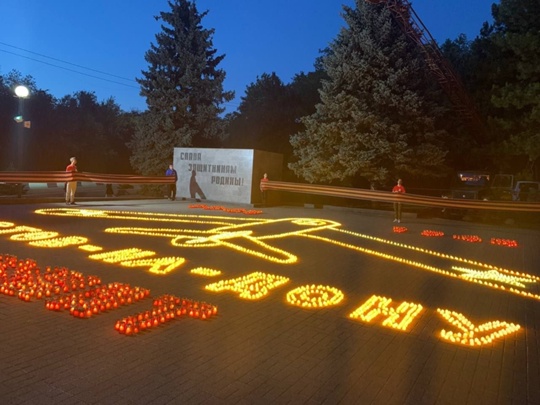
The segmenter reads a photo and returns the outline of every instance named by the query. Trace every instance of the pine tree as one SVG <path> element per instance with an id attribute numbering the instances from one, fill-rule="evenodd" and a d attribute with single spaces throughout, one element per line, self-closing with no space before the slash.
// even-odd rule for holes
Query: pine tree
<path id="1" fill-rule="evenodd" d="M 172 9 L 168 12 L 161 12 L 156 19 L 162 21 L 161 32 L 156 35 L 156 41 L 146 53 L 145 59 L 149 64 L 148 70 L 142 72 L 143 78 L 137 80 L 141 86 L 141 94 L 147 99 L 148 111 L 141 116 L 141 120 L 130 144 L 133 154 L 131 162 L 135 170 L 144 174 L 160 174 L 171 160 L 174 147 L 189 146 L 210 146 L 212 141 L 223 137 L 224 125 L 220 115 L 225 109 L 219 106 L 232 99 L 235 93 L 222 90 L 226 72 L 217 68 L 225 55 L 217 56 L 212 39 L 215 30 L 202 28 L 201 22 L 208 12 L 199 13 L 194 2 L 186 0 L 174 0 L 167 2 Z"/>
<path id="2" fill-rule="evenodd" d="M 310 182 L 329 182 L 361 177 L 373 183 L 384 184 L 393 176 L 434 176 L 441 173 L 446 153 L 441 141 L 446 132 L 435 130 L 435 120 L 442 112 L 435 101 L 434 85 L 417 47 L 407 39 L 384 6 L 369 4 L 363 0 L 357 0 L 355 9 L 344 6 L 344 19 L 349 27 L 343 29 L 332 43 L 322 62 L 330 79 L 322 83 L 321 100 L 315 113 L 302 119 L 306 129 L 290 138 L 298 160 L 288 166 L 298 175 Z"/>
<path id="3" fill-rule="evenodd" d="M 503 157 L 514 156 L 526 157 L 520 161 L 527 162 L 527 166 L 523 168 L 522 176 L 526 178 L 538 178 L 540 174 L 540 20 L 540 2 L 536 0 L 501 0 L 500 5 L 493 5 L 494 33 L 491 38 L 500 56 L 493 87 L 492 102 L 502 112 L 494 120 L 502 134 L 501 138 L 506 139 L 499 146 L 499 152 Z"/>
<path id="4" fill-rule="evenodd" d="M 231 115 L 229 128 L 230 138 L 227 143 L 233 147 L 256 149 L 272 152 L 286 154 L 290 150 L 289 137 L 297 129 L 291 129 L 294 125 L 294 112 L 289 88 L 281 80 L 274 72 L 272 74 L 264 73 L 253 83 L 247 86 L 245 94 L 242 98 L 238 111 Z"/>

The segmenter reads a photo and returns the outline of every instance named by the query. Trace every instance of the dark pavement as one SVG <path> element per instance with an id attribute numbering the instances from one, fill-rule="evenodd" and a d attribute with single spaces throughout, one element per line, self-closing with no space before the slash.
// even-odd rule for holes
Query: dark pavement
<path id="1" fill-rule="evenodd" d="M 80 201 L 76 206 L 54 203 L 0 205 L 0 253 L 35 259 L 41 270 L 54 265 L 101 279 L 103 285 L 115 282 L 149 289 L 151 297 L 84 319 L 73 318 L 67 310 L 56 312 L 45 309 L 45 298 L 28 302 L 0 293 L 0 396 L 2 404 L 339 404 L 540 404 L 540 248 L 540 231 L 405 215 L 401 224 L 392 223 L 392 214 L 388 211 L 292 207 L 269 207 L 254 215 L 229 211 L 236 206 L 226 204 L 228 211 L 193 208 L 186 201 L 104 199 L 100 201 Z M 185 316 L 130 336 L 117 332 L 114 323 L 129 316 L 151 310 L 154 297 L 172 295 L 218 306 L 218 313 L 206 321 Z M 65 247 L 43 247 L 49 239 L 72 241 Z M 110 253 L 137 248 L 142 257 L 119 253 L 115 256 Z M 218 275 L 191 273 L 200 269 L 221 271 Z M 51 233 L 39 235 L 19 226 L 33 227 Z M 270 283 L 276 278 L 286 282 L 280 285 Z M 423 236 L 442 231 L 445 236 Z"/>

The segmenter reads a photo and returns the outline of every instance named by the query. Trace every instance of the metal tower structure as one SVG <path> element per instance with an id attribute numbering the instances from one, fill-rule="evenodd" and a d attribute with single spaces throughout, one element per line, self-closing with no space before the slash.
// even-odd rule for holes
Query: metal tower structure
<path id="1" fill-rule="evenodd" d="M 443 55 L 439 47 L 427 28 L 423 23 L 412 7 L 411 3 L 407 0 L 364 0 L 372 4 L 384 4 L 386 8 L 390 10 L 395 20 L 400 26 L 404 33 L 419 46 L 430 70 L 443 88 L 463 122 L 469 127 L 477 140 L 485 139 L 487 129 L 475 106 L 458 75 Z"/>

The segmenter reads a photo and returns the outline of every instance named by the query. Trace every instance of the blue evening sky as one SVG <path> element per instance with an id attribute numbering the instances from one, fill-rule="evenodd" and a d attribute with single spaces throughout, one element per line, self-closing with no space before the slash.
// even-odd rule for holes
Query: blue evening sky
<path id="1" fill-rule="evenodd" d="M 125 112 L 134 109 L 142 111 L 146 108 L 145 99 L 139 96 L 139 88 L 135 80 L 147 66 L 144 55 L 160 30 L 160 23 L 153 18 L 161 11 L 169 11 L 168 0 L 0 0 L 0 74 L 4 75 L 13 69 L 34 77 L 38 87 L 47 91 L 57 98 L 82 90 L 94 92 L 100 102 L 112 96 Z M 247 86 L 262 74 L 275 72 L 284 83 L 289 83 L 296 73 L 312 71 L 315 58 L 336 36 L 344 22 L 341 16 L 343 4 L 353 6 L 355 0 L 196 0 L 198 12 L 210 11 L 203 21 L 203 27 L 216 29 L 213 40 L 218 53 L 227 55 L 219 66 L 226 71 L 225 90 L 234 90 L 237 98 L 226 105 L 228 113 L 237 108 Z M 417 0 L 412 2 L 414 10 L 439 44 L 446 39 L 455 39 L 462 32 L 471 40 L 478 35 L 483 22 L 492 22 L 491 5 L 499 0 Z"/>

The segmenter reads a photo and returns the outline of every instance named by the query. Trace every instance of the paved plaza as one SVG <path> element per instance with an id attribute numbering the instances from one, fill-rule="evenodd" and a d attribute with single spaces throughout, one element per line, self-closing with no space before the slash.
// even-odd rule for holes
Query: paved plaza
<path id="1" fill-rule="evenodd" d="M 48 298 L 32 296 L 29 301 L 0 293 L 0 396 L 2 404 L 509 404 L 540 404 L 540 230 L 420 217 L 406 212 L 400 225 L 392 222 L 392 213 L 383 210 L 292 207 L 251 208 L 207 203 L 213 210 L 181 200 L 110 200 L 78 202 L 74 207 L 56 202 L 0 205 L 0 254 L 35 260 L 43 275 L 47 267 L 68 269 L 86 280 L 95 275 L 103 286 L 121 285 L 149 290 L 149 296 L 80 319 L 68 310 L 48 310 L 46 304 L 73 291 L 61 291 Z M 116 330 L 120 322 L 157 309 L 161 299 L 183 308 L 182 300 L 218 310 L 206 319 L 186 314 L 129 335 Z M 73 292 L 91 291 L 88 286 Z M 5 275 L 16 271 L 8 266 Z"/>

